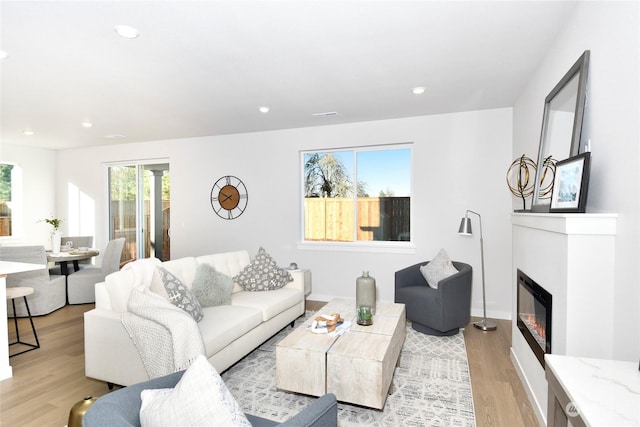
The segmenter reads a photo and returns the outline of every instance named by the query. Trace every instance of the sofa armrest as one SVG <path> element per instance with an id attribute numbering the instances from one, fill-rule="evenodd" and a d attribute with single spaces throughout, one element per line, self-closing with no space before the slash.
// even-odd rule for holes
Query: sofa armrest
<path id="1" fill-rule="evenodd" d="M 333 393 L 328 393 L 316 400 L 311 404 L 293 417 L 281 424 L 281 426 L 296 427 L 333 427 L 337 426 L 337 402 L 336 397 Z"/>
<path id="2" fill-rule="evenodd" d="M 305 274 L 303 270 L 288 270 L 294 280 L 284 287 L 289 288 L 301 290 L 304 294 L 305 290 Z"/>

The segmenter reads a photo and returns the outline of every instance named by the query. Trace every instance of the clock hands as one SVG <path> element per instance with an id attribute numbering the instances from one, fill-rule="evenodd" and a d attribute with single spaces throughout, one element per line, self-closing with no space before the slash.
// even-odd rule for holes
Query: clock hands
<path id="1" fill-rule="evenodd" d="M 226 197 L 220 202 L 225 202 L 227 200 L 231 199 L 233 197 L 233 193 L 232 195 L 227 195 L 221 192 L 220 193 L 221 195 Z"/>

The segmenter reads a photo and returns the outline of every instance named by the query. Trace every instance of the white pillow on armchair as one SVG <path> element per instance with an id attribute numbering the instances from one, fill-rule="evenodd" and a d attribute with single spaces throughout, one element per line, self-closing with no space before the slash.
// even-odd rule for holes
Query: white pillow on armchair
<path id="1" fill-rule="evenodd" d="M 419 268 L 425 278 L 429 286 L 434 289 L 438 289 L 438 283 L 442 280 L 458 272 L 458 271 L 454 266 L 449 256 L 445 250 L 441 249 L 435 257 L 427 264 Z"/>

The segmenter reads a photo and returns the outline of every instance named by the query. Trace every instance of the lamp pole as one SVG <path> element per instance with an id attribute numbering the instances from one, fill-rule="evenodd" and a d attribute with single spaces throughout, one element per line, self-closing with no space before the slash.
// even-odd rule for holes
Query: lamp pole
<path id="1" fill-rule="evenodd" d="M 497 329 L 497 325 L 495 321 L 486 318 L 486 291 L 485 284 L 484 261 L 484 249 L 481 215 L 478 213 L 471 210 L 467 210 L 460 226 L 459 233 L 465 235 L 472 235 L 470 219 L 467 214 L 471 213 L 477 215 L 479 218 L 480 233 L 481 259 L 482 291 L 483 291 L 483 320 L 473 323 L 473 326 L 484 331 L 492 331 Z"/>

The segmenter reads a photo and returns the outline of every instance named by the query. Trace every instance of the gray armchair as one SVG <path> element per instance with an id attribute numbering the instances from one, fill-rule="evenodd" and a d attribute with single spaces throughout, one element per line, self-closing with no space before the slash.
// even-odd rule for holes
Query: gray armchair
<path id="1" fill-rule="evenodd" d="M 178 383 L 184 371 L 176 373 L 139 383 L 117 390 L 97 399 L 86 412 L 82 420 L 82 426 L 88 427 L 140 426 L 140 420 L 139 416 L 141 401 L 141 391 L 147 389 L 172 388 Z M 310 427 L 332 427 L 337 426 L 337 403 L 335 395 L 329 393 L 321 397 L 293 417 L 281 424 L 261 417 L 246 414 L 248 419 L 253 426 L 268 427 L 273 426 Z"/>
<path id="2" fill-rule="evenodd" d="M 119 270 L 121 257 L 125 241 L 125 238 L 120 238 L 109 241 L 102 257 L 102 263 L 100 267 L 88 267 L 67 275 L 68 300 L 70 304 L 82 304 L 95 302 L 95 284 L 103 282 L 106 276 Z"/>
<path id="3" fill-rule="evenodd" d="M 64 306 L 66 301 L 65 290 L 65 278 L 61 276 L 50 277 L 47 267 L 48 263 L 44 246 L 0 246 L 0 260 L 6 261 L 30 263 L 43 265 L 43 269 L 11 274 L 7 275 L 7 287 L 30 287 L 34 289 L 34 293 L 27 298 L 32 316 L 48 314 Z M 18 317 L 27 317 L 28 315 L 24 302 L 20 298 L 16 303 L 16 312 Z M 7 313 L 13 313 L 12 307 Z"/>
<path id="4" fill-rule="evenodd" d="M 420 332 L 431 335 L 447 336 L 457 334 L 460 328 L 468 324 L 470 320 L 470 315 L 472 280 L 472 267 L 467 264 L 453 261 L 453 265 L 459 272 L 440 281 L 437 289 L 430 288 L 420 270 L 421 266 L 428 264 L 428 262 L 419 263 L 396 272 L 395 277 L 395 302 L 405 303 L 407 319 L 411 321 L 414 329 Z"/>

